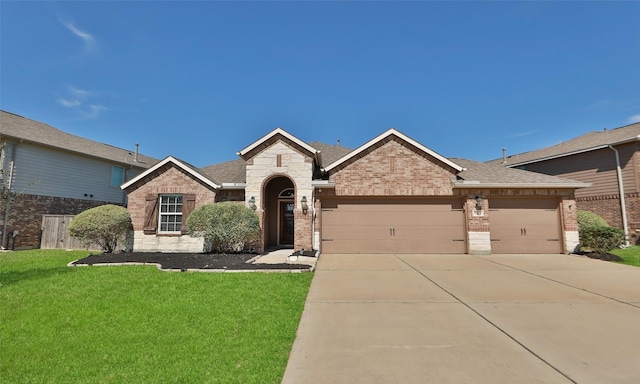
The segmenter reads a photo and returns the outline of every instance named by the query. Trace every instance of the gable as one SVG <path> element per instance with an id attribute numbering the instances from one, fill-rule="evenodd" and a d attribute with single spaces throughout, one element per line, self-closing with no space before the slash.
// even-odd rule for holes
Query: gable
<path id="1" fill-rule="evenodd" d="M 238 156 L 245 160 L 249 160 L 253 157 L 280 141 L 286 144 L 295 150 L 312 158 L 315 158 L 318 153 L 316 149 L 312 147 L 290 134 L 280 128 L 278 128 L 253 143 L 237 153 Z"/>
<path id="2" fill-rule="evenodd" d="M 196 183 L 210 190 L 216 190 L 219 186 L 202 174 L 188 165 L 172 157 L 168 157 L 162 161 L 133 179 L 123 184 L 120 188 L 129 193 L 148 184 L 157 184 L 169 186 L 181 186 L 185 184 Z"/>
<path id="3" fill-rule="evenodd" d="M 372 196 L 393 195 L 402 196 L 421 195 L 444 196 L 452 194 L 452 185 L 451 180 L 455 177 L 457 170 L 433 156 L 394 136 L 390 136 L 377 142 L 330 170 L 329 179 L 335 183 L 335 195 Z"/>

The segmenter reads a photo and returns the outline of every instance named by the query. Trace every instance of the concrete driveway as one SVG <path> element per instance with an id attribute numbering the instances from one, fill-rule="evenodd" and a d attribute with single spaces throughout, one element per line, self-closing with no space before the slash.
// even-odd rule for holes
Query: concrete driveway
<path id="1" fill-rule="evenodd" d="M 321 255 L 282 383 L 403 383 L 640 383 L 640 268 L 575 256 L 559 255 L 496 255 L 479 257 L 467 255 Z"/>

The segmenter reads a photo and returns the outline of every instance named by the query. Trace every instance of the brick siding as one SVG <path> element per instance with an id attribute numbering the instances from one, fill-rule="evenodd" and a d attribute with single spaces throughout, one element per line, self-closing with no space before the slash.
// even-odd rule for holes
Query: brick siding
<path id="1" fill-rule="evenodd" d="M 609 225 L 622 229 L 622 220 L 620 199 L 619 195 L 608 195 L 604 196 L 598 196 L 579 198 L 575 200 L 579 209 L 596 213 L 605 219 Z M 640 193 L 633 193 L 629 194 L 625 194 L 625 202 L 627 210 L 627 218 L 631 243 L 640 244 Z"/>
<path id="2" fill-rule="evenodd" d="M 7 240 L 9 240 L 12 230 L 18 230 L 19 234 L 15 239 L 15 249 L 26 249 L 39 248 L 41 237 L 42 215 L 46 214 L 61 215 L 76 215 L 88 209 L 107 204 L 114 204 L 100 201 L 79 199 L 64 198 L 24 194 L 16 197 L 9 207 L 9 214 L 7 224 L 8 233 Z M 0 205 L 0 221 L 4 221 L 5 205 L 3 201 Z M 3 222 L 0 226 L 1 229 L 4 224 Z M 9 244 L 4 244 L 5 247 Z"/>
<path id="3" fill-rule="evenodd" d="M 435 158 L 419 153 L 411 147 L 392 139 L 383 140 L 344 164 L 333 170 L 330 179 L 336 183 L 334 194 L 340 196 L 452 196 L 452 185 L 451 180 L 454 175 L 453 169 L 440 162 Z"/>
<path id="4" fill-rule="evenodd" d="M 128 209 L 132 222 L 134 231 L 139 231 L 143 230 L 145 217 L 145 204 L 146 196 L 150 194 L 196 194 L 195 208 L 208 204 L 213 204 L 217 195 L 207 186 L 184 171 L 170 164 L 167 164 L 128 188 Z"/>

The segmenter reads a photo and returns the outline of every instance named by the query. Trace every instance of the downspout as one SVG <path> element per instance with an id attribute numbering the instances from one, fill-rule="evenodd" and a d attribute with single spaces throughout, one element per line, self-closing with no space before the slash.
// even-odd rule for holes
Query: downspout
<path id="1" fill-rule="evenodd" d="M 616 148 L 611 145 L 607 146 L 615 152 L 616 162 L 616 170 L 617 174 L 618 186 L 620 197 L 620 203 L 621 207 L 622 219 L 623 228 L 625 236 L 625 246 L 629 247 L 629 240 L 628 225 L 626 211 L 626 206 L 624 194 L 624 189 L 621 168 L 620 163 L 619 152 Z"/>
<path id="2" fill-rule="evenodd" d="M 14 166 L 16 155 L 16 151 L 17 143 L 13 143 L 12 145 L 11 162 L 10 160 L 9 174 L 5 177 L 8 177 L 7 181 L 5 185 L 7 192 L 7 198 L 5 202 L 5 208 L 3 226 L 1 243 L 0 244 L 0 249 L 6 249 L 5 244 L 7 239 L 8 221 L 11 200 L 10 196 L 12 185 L 12 181 Z"/>

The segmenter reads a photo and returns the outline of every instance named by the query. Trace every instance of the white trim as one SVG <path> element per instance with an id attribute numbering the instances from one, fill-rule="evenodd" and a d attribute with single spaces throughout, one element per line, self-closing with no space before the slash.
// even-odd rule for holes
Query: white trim
<path id="1" fill-rule="evenodd" d="M 131 180 L 121 185 L 120 188 L 124 190 L 138 181 L 170 162 L 176 165 L 188 173 L 204 183 L 216 189 L 221 187 L 215 183 L 201 174 L 197 172 L 195 172 L 192 168 L 181 161 L 171 156 L 169 156 L 144 172 L 137 176 Z"/>
<path id="2" fill-rule="evenodd" d="M 222 183 L 218 189 L 222 190 L 229 189 L 245 189 L 246 187 L 246 183 Z"/>
<path id="3" fill-rule="evenodd" d="M 311 184 L 312 188 L 335 188 L 335 182 L 328 180 L 312 180 Z"/>
<path id="4" fill-rule="evenodd" d="M 319 151 L 292 135 L 280 128 L 277 128 L 272 131 L 258 140 L 243 149 L 237 153 L 237 155 L 243 157 L 249 152 L 263 143 L 275 135 L 279 134 L 292 141 L 306 150 L 316 155 Z"/>
<path id="5" fill-rule="evenodd" d="M 329 171 L 344 162 L 356 156 L 375 144 L 392 135 L 394 135 L 433 157 L 453 168 L 459 172 L 464 170 L 465 168 L 455 163 L 433 151 L 421 144 L 405 135 L 393 128 L 391 128 L 358 148 L 339 159 L 328 165 L 324 170 Z"/>

